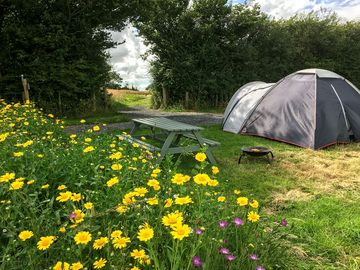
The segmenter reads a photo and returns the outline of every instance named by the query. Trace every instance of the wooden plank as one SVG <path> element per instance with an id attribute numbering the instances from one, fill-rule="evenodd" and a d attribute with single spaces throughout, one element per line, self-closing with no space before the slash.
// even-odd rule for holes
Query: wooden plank
<path id="1" fill-rule="evenodd" d="M 216 141 L 210 139 L 204 138 L 202 138 L 205 143 L 210 146 L 216 146 L 220 145 L 220 143 Z M 194 140 L 197 140 L 195 136 L 194 135 L 190 133 L 185 133 L 187 134 L 183 134 L 183 136 Z"/>
<path id="2" fill-rule="evenodd" d="M 204 128 L 195 126 L 165 118 L 161 117 L 157 118 L 145 118 L 133 119 L 134 122 L 153 127 L 166 130 L 169 131 L 182 131 L 182 132 L 186 131 L 203 130 L 203 129 Z"/>
<path id="3" fill-rule="evenodd" d="M 121 137 L 125 140 L 131 143 L 137 143 L 141 146 L 142 146 L 146 147 L 147 150 L 152 151 L 160 152 L 161 150 L 160 148 L 150 144 L 138 139 L 132 137 L 120 135 L 117 135 L 117 137 Z"/>

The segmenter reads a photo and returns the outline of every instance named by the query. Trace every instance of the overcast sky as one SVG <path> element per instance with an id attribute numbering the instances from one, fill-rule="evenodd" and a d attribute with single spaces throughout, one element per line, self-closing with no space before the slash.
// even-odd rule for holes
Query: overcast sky
<path id="1" fill-rule="evenodd" d="M 111 58 L 111 63 L 114 69 L 130 86 L 134 85 L 139 89 L 145 89 L 151 80 L 149 73 L 149 64 L 140 57 L 146 52 L 146 47 L 143 43 L 142 39 L 136 35 L 136 31 L 133 27 L 128 27 L 120 33 L 114 33 L 113 36 L 114 40 L 119 41 L 126 41 L 126 42 L 110 50 Z M 263 11 L 275 18 L 289 18 L 297 13 L 308 12 L 322 8 L 330 9 L 336 11 L 338 15 L 347 20 L 360 20 L 360 0 L 256 0 L 255 2 L 259 3 Z M 243 0 L 232 0 L 233 4 L 245 2 Z"/>

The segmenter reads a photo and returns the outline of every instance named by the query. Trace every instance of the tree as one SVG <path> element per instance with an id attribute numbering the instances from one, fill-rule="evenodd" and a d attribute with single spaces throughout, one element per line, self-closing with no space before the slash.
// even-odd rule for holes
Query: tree
<path id="1" fill-rule="evenodd" d="M 76 113 L 90 105 L 93 110 L 104 101 L 104 87 L 111 79 L 110 72 L 111 68 L 107 61 L 109 56 L 105 51 L 116 44 L 111 40 L 109 30 L 121 31 L 137 8 L 137 0 L 128 1 L 116 0 L 109 1 L 103 0 L 90 0 L 86 1 L 70 0 L 31 0 L 27 1 L 17 0 L 11 1 L 3 1 L 0 8 L 3 12 L 0 18 L 0 44 L 2 49 L 0 56 L 0 91 L 2 97 L 13 100 L 19 100 L 20 96 L 13 93 L 19 93 L 20 75 L 24 74 L 29 80 L 31 87 L 31 99 L 46 109 L 57 112 L 61 114 Z"/>

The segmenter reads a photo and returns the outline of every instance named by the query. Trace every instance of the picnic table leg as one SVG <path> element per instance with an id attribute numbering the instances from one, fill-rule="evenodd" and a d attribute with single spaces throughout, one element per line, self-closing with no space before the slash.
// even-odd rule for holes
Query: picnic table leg
<path id="1" fill-rule="evenodd" d="M 131 136 L 134 136 L 140 125 L 140 124 L 136 122 L 132 122 L 134 123 L 134 125 L 130 133 Z"/>
<path id="2" fill-rule="evenodd" d="M 161 163 L 161 162 L 165 156 L 168 152 L 169 148 L 172 143 L 174 138 L 175 138 L 176 133 L 172 132 L 170 133 L 169 134 L 162 147 L 159 159 L 155 162 L 160 163 Z"/>
<path id="3" fill-rule="evenodd" d="M 193 133 L 201 147 L 204 147 L 206 145 L 202 137 L 199 132 L 195 131 Z M 210 148 L 209 146 L 206 150 L 206 154 L 209 160 L 212 164 L 216 164 L 216 161 L 213 156 L 211 152 Z"/>

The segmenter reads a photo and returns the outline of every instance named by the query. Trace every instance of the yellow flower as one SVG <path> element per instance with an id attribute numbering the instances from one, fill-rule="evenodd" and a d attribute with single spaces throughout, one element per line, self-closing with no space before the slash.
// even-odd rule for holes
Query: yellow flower
<path id="1" fill-rule="evenodd" d="M 64 227 L 60 227 L 59 230 L 59 232 L 63 233 L 66 232 L 66 228 Z"/>
<path id="2" fill-rule="evenodd" d="M 208 185 L 214 187 L 214 186 L 218 186 L 219 182 L 218 181 L 214 179 L 210 179 L 208 182 Z"/>
<path id="3" fill-rule="evenodd" d="M 165 204 L 164 207 L 167 208 L 171 207 L 173 203 L 173 200 L 170 198 L 169 198 L 165 200 Z"/>
<path id="4" fill-rule="evenodd" d="M 195 155 L 195 159 L 200 162 L 206 161 L 205 160 L 207 157 L 205 153 L 198 153 Z"/>
<path id="5" fill-rule="evenodd" d="M 24 155 L 24 153 L 22 152 L 14 152 L 13 155 L 15 157 L 20 157 Z"/>
<path id="6" fill-rule="evenodd" d="M 66 185 L 61 185 L 57 187 L 58 190 L 62 190 L 66 189 Z"/>
<path id="7" fill-rule="evenodd" d="M 73 270 L 78 270 L 83 269 L 83 265 L 79 262 L 75 262 L 77 263 L 72 263 L 70 269 Z"/>
<path id="8" fill-rule="evenodd" d="M 185 237 L 188 237 L 191 231 L 190 227 L 186 224 L 177 224 L 173 226 L 172 227 L 173 231 L 171 231 L 171 235 L 172 235 L 174 239 L 178 239 L 181 240 Z"/>
<path id="9" fill-rule="evenodd" d="M 252 208 L 256 208 L 255 209 L 259 207 L 259 204 L 257 200 L 254 200 L 250 203 L 249 204 Z"/>
<path id="10" fill-rule="evenodd" d="M 54 118 L 54 115 L 52 114 L 48 114 L 49 119 L 50 118 Z"/>
<path id="11" fill-rule="evenodd" d="M 241 197 L 237 198 L 237 204 L 241 206 L 246 206 L 248 203 L 248 198 L 244 197 Z"/>
<path id="12" fill-rule="evenodd" d="M 148 179 L 147 185 L 154 188 L 154 190 L 158 190 L 157 188 L 161 189 L 160 188 L 160 184 L 159 181 L 158 181 L 155 179 L 150 179 L 149 181 Z"/>
<path id="13" fill-rule="evenodd" d="M 48 189 L 49 188 L 49 184 L 44 184 L 46 185 L 42 185 L 41 188 L 42 189 Z"/>
<path id="14" fill-rule="evenodd" d="M 210 177 L 206 174 L 198 174 L 194 176 L 194 182 L 198 184 L 198 185 L 202 185 L 206 186 L 210 180 Z"/>
<path id="15" fill-rule="evenodd" d="M 190 180 L 190 176 L 181 174 L 182 173 L 179 173 L 175 174 L 171 180 L 171 182 L 178 185 L 182 185 Z"/>
<path id="16" fill-rule="evenodd" d="M 142 260 L 140 259 L 145 259 L 147 257 L 145 251 L 146 250 L 140 249 L 141 250 L 135 249 L 130 253 L 131 257 L 133 257 L 135 259 Z"/>
<path id="17" fill-rule="evenodd" d="M 30 185 L 34 183 L 36 181 L 34 180 L 30 180 L 26 182 L 28 183 L 26 184 Z"/>
<path id="18" fill-rule="evenodd" d="M 75 218 L 72 219 L 72 222 L 74 222 L 78 224 L 79 223 L 83 222 L 84 220 L 85 215 L 81 210 L 77 209 L 72 213 L 75 214 Z"/>
<path id="19" fill-rule="evenodd" d="M 115 177 L 111 178 L 111 179 L 107 181 L 107 186 L 110 187 L 114 186 L 115 184 L 119 183 L 119 181 L 118 177 Z"/>
<path id="20" fill-rule="evenodd" d="M 112 232 L 111 235 L 112 238 L 117 238 L 121 237 L 122 233 L 122 231 L 120 230 L 116 230 Z"/>
<path id="21" fill-rule="evenodd" d="M 92 237 L 90 233 L 87 231 L 81 231 L 79 232 L 75 235 L 74 239 L 77 245 L 78 243 L 78 245 L 82 244 L 86 245 L 90 240 L 91 242 Z"/>
<path id="22" fill-rule="evenodd" d="M 183 205 L 187 204 L 192 203 L 192 199 L 188 196 L 184 196 L 186 197 L 177 197 L 175 200 L 175 204 L 179 205 Z"/>
<path id="23" fill-rule="evenodd" d="M 66 262 L 64 262 L 58 261 L 53 268 L 53 270 L 69 270 L 70 264 Z"/>
<path id="24" fill-rule="evenodd" d="M 122 206 L 121 205 L 117 207 L 116 210 L 118 213 L 122 214 L 126 212 L 127 208 L 128 207 Z"/>
<path id="25" fill-rule="evenodd" d="M 125 248 L 127 245 L 127 244 L 131 242 L 130 239 L 131 238 L 125 237 L 117 237 L 112 240 L 113 246 L 117 249 Z"/>
<path id="26" fill-rule="evenodd" d="M 141 269 L 136 266 L 133 267 L 129 270 L 139 270 Z"/>
<path id="27" fill-rule="evenodd" d="M 219 173 L 219 171 L 218 167 L 214 166 L 210 167 L 212 168 L 212 174 L 215 175 Z"/>
<path id="28" fill-rule="evenodd" d="M 52 135 L 54 133 L 49 131 L 45 133 L 47 134 L 45 135 Z"/>
<path id="29" fill-rule="evenodd" d="M 217 199 L 218 202 L 224 202 L 226 199 L 227 198 L 223 196 L 219 196 Z"/>
<path id="30" fill-rule="evenodd" d="M 54 236 L 43 236 L 45 237 L 41 237 L 37 244 L 37 248 L 40 250 L 44 250 L 48 249 L 55 240 L 57 238 Z"/>
<path id="31" fill-rule="evenodd" d="M 1 176 L 0 177 L 0 183 L 3 182 L 7 182 L 11 180 L 15 179 L 15 173 L 7 173 Z"/>
<path id="32" fill-rule="evenodd" d="M 37 154 L 38 159 L 39 158 L 43 158 L 45 156 L 42 154 Z"/>
<path id="33" fill-rule="evenodd" d="M 155 197 L 151 198 L 149 198 L 146 202 L 147 204 L 152 205 L 158 205 L 158 199 Z"/>
<path id="34" fill-rule="evenodd" d="M 140 145 L 138 143 L 134 143 L 132 145 L 134 148 L 138 148 Z"/>
<path id="35" fill-rule="evenodd" d="M 60 192 L 59 196 L 57 197 L 56 198 L 57 201 L 61 202 L 65 202 L 71 199 L 72 193 L 73 192 L 68 191 L 66 192 Z"/>
<path id="36" fill-rule="evenodd" d="M 141 187 L 139 188 L 135 188 L 134 191 L 135 191 L 137 196 L 144 197 L 145 195 L 148 191 L 145 187 Z"/>
<path id="37" fill-rule="evenodd" d="M 25 231 L 20 232 L 18 236 L 22 241 L 26 241 L 26 240 L 31 238 L 33 236 L 33 232 L 28 230 L 23 230 Z"/>
<path id="38" fill-rule="evenodd" d="M 258 221 L 260 219 L 260 215 L 259 215 L 255 212 L 254 211 L 250 211 L 247 216 L 247 219 L 252 222 L 253 222 L 253 223 Z"/>
<path id="39" fill-rule="evenodd" d="M 121 158 L 122 158 L 122 153 L 120 152 L 116 152 L 112 154 L 108 157 L 112 160 L 115 160 L 113 159 L 117 160 Z"/>
<path id="40" fill-rule="evenodd" d="M 83 151 L 85 153 L 91 152 L 95 150 L 96 149 L 92 146 L 90 146 L 86 147 Z"/>
<path id="41" fill-rule="evenodd" d="M 234 194 L 239 195 L 241 193 L 240 190 L 234 190 Z"/>
<path id="42" fill-rule="evenodd" d="M 183 216 L 181 212 L 177 211 L 176 212 L 170 213 L 162 218 L 162 222 L 165 226 L 169 226 L 169 227 L 177 224 L 181 224 L 183 220 Z"/>
<path id="43" fill-rule="evenodd" d="M 101 128 L 97 125 L 93 126 L 92 130 L 93 128 L 93 131 L 99 131 L 100 129 Z"/>
<path id="44" fill-rule="evenodd" d="M 73 202 L 77 202 L 81 200 L 82 198 L 82 197 L 81 193 L 72 193 L 71 199 Z"/>
<path id="45" fill-rule="evenodd" d="M 161 169 L 157 168 L 153 170 L 152 173 L 157 174 L 161 172 Z"/>
<path id="46" fill-rule="evenodd" d="M 89 210 L 93 208 L 93 203 L 89 202 L 88 202 L 84 204 L 84 207 Z"/>
<path id="47" fill-rule="evenodd" d="M 143 241 L 145 242 L 153 238 L 154 234 L 154 232 L 152 228 L 146 223 L 141 227 L 141 228 L 138 233 L 138 234 L 137 238 L 141 241 Z"/>
<path id="48" fill-rule="evenodd" d="M 107 262 L 107 260 L 102 258 L 98 259 L 100 260 L 97 260 L 93 263 L 94 269 L 99 269 L 105 267 L 105 266 Z"/>
<path id="49" fill-rule="evenodd" d="M 93 244 L 93 248 L 97 250 L 100 249 L 102 249 L 109 241 L 108 237 L 102 237 L 100 238 L 95 240 Z"/>
<path id="50" fill-rule="evenodd" d="M 92 141 L 92 139 L 90 138 L 85 138 L 84 142 L 85 141 L 87 143 L 93 142 Z"/>
<path id="51" fill-rule="evenodd" d="M 12 183 L 11 184 L 9 189 L 12 190 L 17 190 L 22 188 L 24 184 L 24 182 L 20 181 L 15 181 Z"/>
<path id="52" fill-rule="evenodd" d="M 122 165 L 120 164 L 112 164 L 111 167 L 112 170 L 117 171 L 122 169 Z"/>

